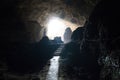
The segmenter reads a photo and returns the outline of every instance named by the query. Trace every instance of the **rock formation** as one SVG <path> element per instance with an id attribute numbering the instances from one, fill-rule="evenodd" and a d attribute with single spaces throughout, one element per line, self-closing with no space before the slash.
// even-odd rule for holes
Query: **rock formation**
<path id="1" fill-rule="evenodd" d="M 115 1 L 109 0 L 109 2 L 106 0 L 105 2 L 104 0 L 102 1 L 96 6 L 89 19 L 89 22 L 87 24 L 85 36 L 85 43 L 89 42 L 92 43 L 92 42 L 96 44 L 98 44 L 99 45 L 92 48 L 98 47 L 100 51 L 98 57 L 98 53 L 96 56 L 97 60 L 99 61 L 99 65 L 101 65 L 102 66 L 101 71 L 100 80 L 119 80 L 119 63 L 120 56 L 118 52 L 119 52 L 120 48 L 119 47 L 119 42 L 120 44 L 119 40 L 120 34 L 119 29 L 118 25 L 119 27 L 119 21 L 118 21 L 120 17 L 119 14 L 118 8 L 119 6 L 118 1 Z M 95 54 L 99 52 L 94 52 L 94 54 Z"/>
<path id="2" fill-rule="evenodd" d="M 72 41 L 80 41 L 84 38 L 83 37 L 84 32 L 83 34 L 84 31 L 84 27 L 79 27 L 74 31 L 73 32 L 71 36 Z"/>
<path id="3" fill-rule="evenodd" d="M 120 73 L 119 64 L 120 66 L 119 61 L 120 57 L 119 52 L 120 48 L 119 43 L 120 43 L 119 39 L 120 35 L 119 27 L 119 21 L 118 21 L 120 17 L 119 14 L 118 7 L 119 9 L 119 3 L 120 2 L 116 1 L 108 0 L 110 1 L 104 0 L 97 5 L 90 16 L 88 20 L 84 26 L 85 26 L 85 30 L 83 36 L 83 38 L 81 42 L 80 46 L 78 50 L 79 52 L 78 51 L 79 56 L 77 55 L 72 57 L 76 59 L 76 57 L 79 57 L 79 59 L 72 63 L 71 60 L 74 60 L 72 59 L 69 60 L 69 59 L 71 55 L 72 51 L 73 48 L 74 50 L 73 45 L 67 45 L 66 48 L 63 49 L 63 52 L 69 51 L 69 55 L 65 54 L 63 58 L 65 58 L 70 61 L 67 61 L 69 64 L 75 64 L 70 68 L 71 67 L 66 67 L 70 70 L 72 70 L 76 72 L 73 66 L 79 66 L 77 70 L 79 74 L 80 72 L 82 75 L 81 69 L 79 70 L 80 67 L 83 67 L 87 74 L 86 77 L 87 79 L 84 80 L 92 80 L 90 79 L 95 80 L 119 80 L 120 78 L 120 76 L 119 71 Z M 80 75 L 77 76 L 77 77 L 79 76 L 79 79 L 83 79 L 84 77 Z M 74 52 L 73 52 L 74 54 L 76 53 Z M 69 71 L 68 75 L 70 73 Z M 67 48 L 72 48 L 70 49 Z M 76 49 L 78 48 L 74 48 Z M 66 60 L 64 61 L 66 62 Z M 76 65 L 75 63 L 76 61 Z M 68 65 L 70 66 L 72 65 Z M 71 73 L 73 73 L 72 71 Z M 72 74 L 71 75 L 72 77 Z"/>
<path id="4" fill-rule="evenodd" d="M 47 62 L 47 61 L 53 57 L 53 53 L 57 48 L 57 46 L 53 45 L 50 44 L 48 37 L 46 37 L 46 36 L 42 38 L 39 42 L 33 43 L 19 43 L 13 42 L 15 43 L 9 43 L 8 46 L 9 44 L 7 51 L 7 59 L 8 71 L 16 73 L 22 73 L 20 74 L 30 73 L 39 72 L 42 68 Z"/>

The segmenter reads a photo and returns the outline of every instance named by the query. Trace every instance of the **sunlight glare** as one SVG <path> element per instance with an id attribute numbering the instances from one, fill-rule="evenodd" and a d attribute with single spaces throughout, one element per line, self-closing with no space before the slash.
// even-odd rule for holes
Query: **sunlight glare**
<path id="1" fill-rule="evenodd" d="M 47 35 L 50 39 L 54 39 L 54 37 L 59 36 L 62 38 L 63 35 L 66 28 L 66 26 L 60 18 L 54 17 L 50 19 L 47 25 Z"/>

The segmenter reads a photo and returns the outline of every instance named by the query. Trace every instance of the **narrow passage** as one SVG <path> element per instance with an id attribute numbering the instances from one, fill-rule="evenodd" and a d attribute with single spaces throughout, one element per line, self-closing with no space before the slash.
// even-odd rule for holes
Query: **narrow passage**
<path id="1" fill-rule="evenodd" d="M 55 52 L 54 54 L 56 55 L 50 60 L 50 65 L 46 78 L 46 80 L 58 80 L 58 76 L 59 62 L 59 54 L 60 54 L 63 47 L 63 45 L 61 45 Z"/>

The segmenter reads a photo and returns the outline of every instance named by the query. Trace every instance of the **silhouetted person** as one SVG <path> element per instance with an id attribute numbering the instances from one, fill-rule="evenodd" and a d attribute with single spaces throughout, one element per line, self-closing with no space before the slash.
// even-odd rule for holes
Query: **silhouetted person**
<path id="1" fill-rule="evenodd" d="M 69 28 L 66 28 L 64 35 L 64 43 L 67 43 L 71 41 L 71 36 L 72 32 L 71 28 L 67 27 Z"/>

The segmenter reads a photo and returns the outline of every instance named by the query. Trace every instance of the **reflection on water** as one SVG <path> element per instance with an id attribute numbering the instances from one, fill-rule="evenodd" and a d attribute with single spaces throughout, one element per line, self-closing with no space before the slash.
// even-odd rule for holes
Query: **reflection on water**
<path id="1" fill-rule="evenodd" d="M 47 75 L 46 80 L 58 80 L 58 73 L 59 63 L 58 59 L 59 61 L 59 56 L 55 56 L 50 60 L 50 64 L 52 65 L 50 65 L 49 70 Z"/>

